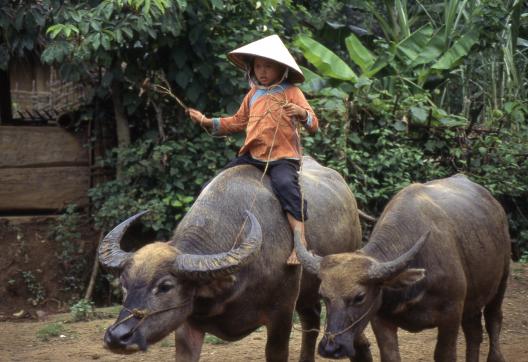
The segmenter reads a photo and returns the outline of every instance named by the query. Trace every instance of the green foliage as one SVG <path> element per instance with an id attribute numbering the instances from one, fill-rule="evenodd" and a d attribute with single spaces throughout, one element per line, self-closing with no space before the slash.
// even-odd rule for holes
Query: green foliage
<path id="1" fill-rule="evenodd" d="M 115 151 L 107 161 L 110 165 L 114 165 L 117 158 L 117 152 L 121 152 L 125 172 L 120 180 L 114 180 L 91 189 L 89 194 L 98 212 L 95 217 L 98 226 L 113 225 L 136 212 L 147 209 L 151 211 L 144 219 L 146 226 L 158 232 L 160 237 L 168 237 L 176 224 L 188 210 L 203 185 L 211 178 L 233 157 L 238 147 L 234 138 L 219 139 L 200 132 L 198 127 L 189 122 L 174 137 L 183 137 L 183 132 L 194 132 L 194 136 L 185 141 L 170 139 L 160 145 L 150 138 L 139 140 L 129 148 Z"/>
<path id="2" fill-rule="evenodd" d="M 46 25 L 49 20 L 49 14 L 50 10 L 48 2 L 20 1 L 8 1 L 0 7 L 0 46 L 0 69 L 6 70 L 9 63 L 12 58 L 20 58 L 27 57 L 31 58 L 44 46 L 45 42 L 41 34 Z"/>
<path id="3" fill-rule="evenodd" d="M 528 263 L 528 251 L 525 251 L 522 255 L 520 259 L 519 258 L 519 262 L 526 264 Z"/>
<path id="4" fill-rule="evenodd" d="M 206 334 L 205 339 L 204 337 L 204 342 L 208 344 L 216 345 L 220 345 L 230 343 L 210 334 Z"/>
<path id="5" fill-rule="evenodd" d="M 76 205 L 71 204 L 67 207 L 63 213 L 57 218 L 56 223 L 50 226 L 48 237 L 56 243 L 56 254 L 57 260 L 63 272 L 61 283 L 64 290 L 79 295 L 83 290 L 86 277 L 89 273 L 89 265 L 84 250 L 79 229 L 81 221 L 81 216 L 76 210 Z"/>
<path id="6" fill-rule="evenodd" d="M 401 188 L 412 182 L 429 180 L 462 172 L 489 189 L 504 205 L 509 215 L 512 237 L 521 250 L 528 248 L 526 206 L 522 201 L 527 197 L 527 102 L 518 92 L 517 68 L 526 69 L 527 58 L 511 48 L 503 48 L 503 55 L 487 47 L 490 58 L 482 55 L 482 44 L 511 44 L 511 32 L 507 20 L 499 25 L 497 18 L 506 20 L 512 10 L 490 1 L 466 9 L 466 2 L 448 1 L 444 8 L 423 6 L 409 10 L 405 2 L 391 1 L 386 16 L 370 1 L 356 6 L 369 10 L 383 30 L 386 37 L 365 43 L 353 33 L 344 38 L 347 54 L 343 52 L 343 47 L 335 47 L 335 52 L 303 34 L 295 42 L 318 73 L 308 71 L 303 90 L 314 97 L 311 102 L 323 121 L 321 134 L 303 139 L 306 149 L 324 163 L 335 168 L 345 176 L 361 205 L 373 214 L 378 214 L 390 197 Z M 439 14 L 438 8 L 444 15 L 445 21 L 442 25 L 428 20 L 422 26 L 424 10 L 430 20 Z M 361 72 L 357 79 L 348 78 L 342 74 L 356 66 Z M 328 72 L 329 64 L 335 64 L 346 71 Z M 487 34 L 490 26 L 496 27 L 494 34 Z M 468 84 L 470 78 L 473 85 L 479 83 L 478 90 Z"/>
<path id="7" fill-rule="evenodd" d="M 95 314 L 94 303 L 85 299 L 81 299 L 70 307 L 70 315 L 73 322 L 84 321 L 89 320 L 94 318 Z"/>
<path id="8" fill-rule="evenodd" d="M 304 55 L 308 61 L 314 65 L 322 74 L 329 77 L 347 81 L 357 81 L 357 76 L 351 68 L 341 59 L 327 48 L 306 36 L 299 36 L 296 41 L 296 45 L 304 51 Z"/>
<path id="9" fill-rule="evenodd" d="M 65 331 L 64 325 L 61 323 L 51 323 L 46 325 L 37 331 L 36 336 L 40 341 L 48 341 L 52 338 L 54 338 L 58 337 L 64 333 Z"/>
<path id="10" fill-rule="evenodd" d="M 202 186 L 233 156 L 240 145 L 241 137 L 213 138 L 200 131 L 170 100 L 152 92 L 138 93 L 144 78 L 155 79 L 160 73 L 166 77 L 174 93 L 188 105 L 215 115 L 234 113 L 248 87 L 242 73 L 227 61 L 226 52 L 268 34 L 279 33 L 301 64 L 303 52 L 312 69 L 303 68 L 307 80 L 302 86 L 321 121 L 321 131 L 314 136 L 302 135 L 306 152 L 344 175 L 365 210 L 378 215 L 389 198 L 405 185 L 462 172 L 491 190 L 507 209 L 513 238 L 522 249 L 528 249 L 527 190 L 527 77 L 526 5 L 518 1 L 354 1 L 344 2 L 336 0 L 307 2 L 302 6 L 290 1 L 175 1 L 117 0 L 100 2 L 47 0 L 28 5 L 0 9 L 0 26 L 7 41 L 0 45 L 0 67 L 14 53 L 26 52 L 42 38 L 42 28 L 49 40 L 41 59 L 58 67 L 62 76 L 69 80 L 82 80 L 92 86 L 93 101 L 85 116 L 105 123 L 113 117 L 109 99 L 115 100 L 112 85 L 120 84 L 122 101 L 134 139 L 130 147 L 115 149 L 99 164 L 112 168 L 122 165 L 120 178 L 90 189 L 97 227 L 108 229 L 138 210 L 151 209 L 144 224 L 165 238 L 189 208 Z M 75 259 L 75 247 L 70 243 L 59 258 L 72 271 L 68 260 Z M 65 220 L 65 227 L 57 233 L 60 244 L 75 239 Z"/>
<path id="11" fill-rule="evenodd" d="M 174 347 L 174 344 L 173 339 L 171 336 L 170 338 L 166 338 L 161 341 L 160 343 L 160 347 L 165 348 L 170 347 Z"/>
<path id="12" fill-rule="evenodd" d="M 35 306 L 36 306 L 46 298 L 46 294 L 44 288 L 31 271 L 22 271 L 21 274 L 24 281 L 25 285 L 31 296 L 32 297 L 27 300 Z"/>

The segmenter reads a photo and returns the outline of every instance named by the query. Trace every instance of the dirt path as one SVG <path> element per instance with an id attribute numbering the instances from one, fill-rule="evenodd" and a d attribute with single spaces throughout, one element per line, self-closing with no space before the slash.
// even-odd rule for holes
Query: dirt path
<path id="1" fill-rule="evenodd" d="M 34 322 L 0 322 L 0 361 L 54 361 L 61 362 L 84 361 L 116 361 L 120 360 L 133 361 L 152 361 L 161 362 L 174 360 L 174 347 L 172 336 L 152 347 L 148 352 L 129 355 L 125 357 L 108 353 L 102 346 L 102 337 L 107 326 L 112 323 L 114 319 L 103 319 L 85 322 L 59 324 L 64 328 L 59 337 L 51 337 L 45 342 L 37 337 L 38 332 L 44 329 L 49 329 L 51 324 L 69 319 L 69 315 L 55 315 L 44 321 Z M 514 264 L 504 305 L 504 324 L 501 336 L 502 350 L 507 361 L 514 362 L 528 361 L 528 265 Z M 241 341 L 233 343 L 221 344 L 209 337 L 203 349 L 201 361 L 264 361 L 265 330 L 261 329 Z M 417 334 L 400 332 L 399 336 L 402 361 L 432 361 L 436 333 L 433 329 Z M 298 359 L 300 344 L 300 332 L 293 330 L 290 344 L 290 360 L 294 361 Z M 372 349 L 375 359 L 379 361 L 377 348 L 370 328 L 367 333 L 373 345 Z M 460 361 L 464 360 L 463 336 L 459 336 L 458 356 Z M 481 360 L 485 360 L 488 346 L 486 337 L 481 352 Z M 318 356 L 316 361 L 327 361 Z"/>

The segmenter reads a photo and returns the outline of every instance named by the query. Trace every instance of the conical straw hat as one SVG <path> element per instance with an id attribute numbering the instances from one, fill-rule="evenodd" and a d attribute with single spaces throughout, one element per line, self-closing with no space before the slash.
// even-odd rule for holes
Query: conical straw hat
<path id="1" fill-rule="evenodd" d="M 287 79 L 293 83 L 302 83 L 304 80 L 304 75 L 292 56 L 278 35 L 272 35 L 241 47 L 228 53 L 228 58 L 236 65 L 244 70 L 247 70 L 251 58 L 255 56 L 261 57 L 273 60 L 290 68 L 289 74 Z"/>

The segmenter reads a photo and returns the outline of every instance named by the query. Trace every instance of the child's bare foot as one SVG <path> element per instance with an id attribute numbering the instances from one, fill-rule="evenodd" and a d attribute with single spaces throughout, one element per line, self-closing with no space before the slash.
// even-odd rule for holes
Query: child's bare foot
<path id="1" fill-rule="evenodd" d="M 288 258 L 286 263 L 287 265 L 291 265 L 295 266 L 296 265 L 300 265 L 300 261 L 298 259 L 296 254 L 294 249 Z"/>

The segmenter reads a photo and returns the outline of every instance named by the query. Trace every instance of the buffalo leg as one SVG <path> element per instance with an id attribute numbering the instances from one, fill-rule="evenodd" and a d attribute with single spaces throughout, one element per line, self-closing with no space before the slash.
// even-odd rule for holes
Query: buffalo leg
<path id="1" fill-rule="evenodd" d="M 176 353 L 175 358 L 176 362 L 195 362 L 199 360 L 205 334 L 204 332 L 192 327 L 189 323 L 183 323 L 175 332 L 175 345 Z"/>
<path id="2" fill-rule="evenodd" d="M 397 332 L 398 328 L 397 326 L 378 317 L 374 317 L 371 321 L 371 323 L 376 339 L 380 352 L 380 358 L 381 362 L 400 362 L 401 360 L 399 350 Z"/>
<path id="3" fill-rule="evenodd" d="M 302 362 L 310 362 L 314 361 L 316 340 L 319 332 L 320 324 L 320 319 L 321 305 L 319 301 L 317 304 L 310 307 L 298 308 L 297 311 L 300 318 L 302 329 L 302 336 L 301 351 L 299 361 Z"/>
<path id="4" fill-rule="evenodd" d="M 479 310 L 472 314 L 465 312 L 463 317 L 462 324 L 462 328 L 465 336 L 466 342 L 466 362 L 478 362 L 479 358 L 479 352 L 480 346 L 482 342 L 482 325 L 481 321 L 482 317 L 482 312 Z"/>
<path id="5" fill-rule="evenodd" d="M 484 309 L 484 313 L 486 329 L 489 336 L 490 344 L 487 362 L 504 362 L 505 360 L 500 349 L 499 337 L 502 324 L 502 304 L 507 282 L 508 273 L 506 273 L 502 280 L 497 293 L 493 299 Z"/>
<path id="6" fill-rule="evenodd" d="M 364 333 L 363 333 L 358 336 L 354 342 L 356 352 L 356 356 L 350 359 L 351 362 L 371 362 L 373 361 L 370 349 L 370 343 Z"/>
<path id="7" fill-rule="evenodd" d="M 303 272 L 302 274 L 301 287 L 300 293 L 297 301 L 296 310 L 300 318 L 302 330 L 302 339 L 300 356 L 299 361 L 304 362 L 310 362 L 314 361 L 315 355 L 316 340 L 319 333 L 320 325 L 321 304 L 319 298 L 318 290 L 319 286 L 319 281 L 317 277 Z"/>
<path id="8" fill-rule="evenodd" d="M 293 311 L 284 311 L 280 312 L 274 313 L 267 326 L 267 341 L 265 350 L 266 360 L 268 362 L 288 362 L 289 345 L 289 341 L 292 325 L 292 317 Z"/>
<path id="9" fill-rule="evenodd" d="M 456 345 L 458 333 L 458 330 L 460 326 L 460 317 L 455 322 L 442 324 L 443 325 L 438 326 L 438 332 L 437 341 L 434 353 L 434 362 L 451 362 L 456 361 Z"/>

